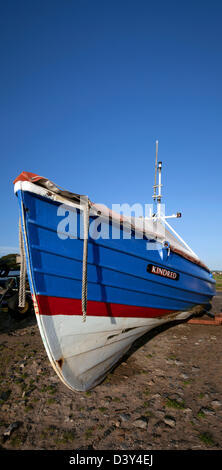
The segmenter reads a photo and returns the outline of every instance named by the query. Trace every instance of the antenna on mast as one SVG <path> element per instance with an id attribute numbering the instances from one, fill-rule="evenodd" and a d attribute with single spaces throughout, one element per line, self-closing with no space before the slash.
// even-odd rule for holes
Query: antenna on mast
<path id="1" fill-rule="evenodd" d="M 155 203 L 156 200 L 156 189 L 157 185 L 156 185 L 157 169 L 157 163 L 158 147 L 158 140 L 156 140 L 156 153 L 155 168 L 155 179 L 153 189 L 154 187 L 154 193 L 153 197 Z"/>
<path id="2" fill-rule="evenodd" d="M 153 201 L 155 202 L 156 206 L 156 213 L 154 213 L 152 217 L 155 218 L 167 219 L 168 218 L 180 218 L 182 213 L 178 212 L 175 214 L 168 216 L 161 214 L 161 210 L 162 190 L 161 174 L 162 170 L 162 161 L 158 161 L 158 140 L 156 140 L 156 148 L 155 169 L 155 179 L 153 189 L 154 187 Z M 158 173 L 158 184 L 157 181 L 157 171 Z M 157 191 L 158 188 L 158 193 Z"/>
<path id="3" fill-rule="evenodd" d="M 158 162 L 157 160 L 158 156 L 158 140 L 156 140 L 156 150 L 155 169 L 155 182 L 153 188 L 154 188 L 154 192 L 153 199 L 156 204 L 157 202 L 157 212 L 158 216 L 160 216 L 161 202 L 162 195 L 161 194 L 161 190 L 162 186 L 161 182 L 161 178 L 162 162 Z M 157 182 L 157 170 L 158 172 L 158 185 Z M 157 187 L 158 189 L 158 195 L 157 192 Z"/>

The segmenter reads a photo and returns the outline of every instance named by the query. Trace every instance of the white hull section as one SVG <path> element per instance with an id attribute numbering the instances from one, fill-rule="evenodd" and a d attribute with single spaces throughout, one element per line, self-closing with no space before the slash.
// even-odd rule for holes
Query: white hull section
<path id="1" fill-rule="evenodd" d="M 36 314 L 41 335 L 50 361 L 60 378 L 70 389 L 78 391 L 85 391 L 94 387 L 103 380 L 108 372 L 115 364 L 129 349 L 134 341 L 150 330 L 160 325 L 173 320 L 180 320 L 188 318 L 192 313 L 190 312 L 184 312 L 180 313 L 176 313 L 160 318 L 121 318 L 94 316 L 88 316 L 84 324 L 82 320 L 82 316 L 57 315 L 53 316 L 42 315 Z"/>

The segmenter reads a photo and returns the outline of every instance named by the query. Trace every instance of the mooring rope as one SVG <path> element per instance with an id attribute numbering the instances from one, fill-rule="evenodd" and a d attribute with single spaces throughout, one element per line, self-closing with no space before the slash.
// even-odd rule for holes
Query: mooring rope
<path id="1" fill-rule="evenodd" d="M 84 233 L 83 252 L 82 273 L 82 310 L 83 316 L 82 321 L 84 322 L 86 321 L 87 305 L 87 267 L 88 247 L 88 243 L 89 221 L 89 203 L 87 198 L 87 202 L 85 204 L 83 213 Z"/>
<path id="2" fill-rule="evenodd" d="M 19 293 L 19 301 L 18 305 L 21 309 L 25 307 L 26 293 L 26 264 L 25 251 L 21 222 L 21 216 L 19 219 L 19 244 L 21 261 L 20 268 L 20 272 Z"/>

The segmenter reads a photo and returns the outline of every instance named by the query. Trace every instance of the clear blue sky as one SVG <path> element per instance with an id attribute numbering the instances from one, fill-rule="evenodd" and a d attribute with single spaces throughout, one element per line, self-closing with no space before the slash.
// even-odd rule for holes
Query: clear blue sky
<path id="1" fill-rule="evenodd" d="M 8 0 L 0 3 L 0 102 L 1 208 L 0 255 L 14 250 L 18 245 L 18 209 L 12 183 L 15 177 L 24 170 L 45 176 L 67 189 L 88 195 L 91 200 L 111 206 L 112 203 L 151 203 L 154 173 L 155 139 L 159 139 L 159 159 L 163 161 L 164 201 L 168 212 L 182 211 L 182 218 L 172 224 L 211 269 L 222 269 L 222 154 L 221 147 L 222 111 L 222 3 L 218 1 L 205 1 L 93 0 Z"/>

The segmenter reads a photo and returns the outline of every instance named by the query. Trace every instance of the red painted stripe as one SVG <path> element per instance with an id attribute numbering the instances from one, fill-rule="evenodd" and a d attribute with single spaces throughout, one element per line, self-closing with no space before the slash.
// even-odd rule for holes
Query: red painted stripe
<path id="1" fill-rule="evenodd" d="M 96 301 L 87 301 L 87 315 L 91 316 L 126 317 L 150 318 L 163 316 L 170 313 L 173 313 L 173 310 L 160 309 L 154 308 L 135 306 L 121 304 L 100 302 Z M 38 294 L 37 299 L 40 315 L 82 315 L 81 303 L 81 299 L 75 299 L 43 296 Z"/>

